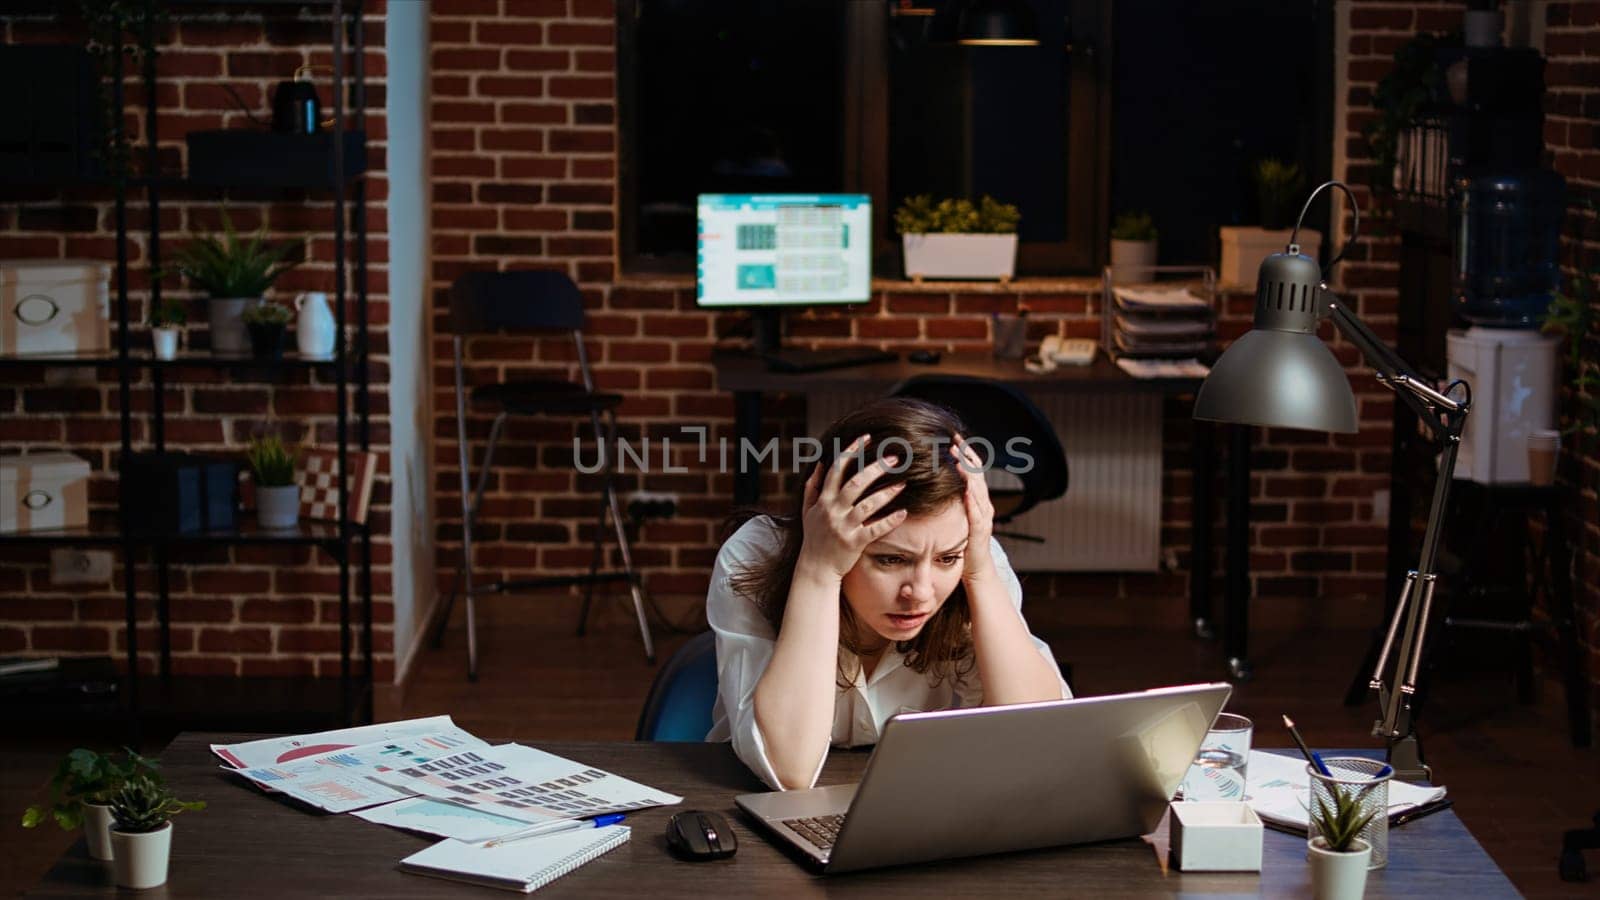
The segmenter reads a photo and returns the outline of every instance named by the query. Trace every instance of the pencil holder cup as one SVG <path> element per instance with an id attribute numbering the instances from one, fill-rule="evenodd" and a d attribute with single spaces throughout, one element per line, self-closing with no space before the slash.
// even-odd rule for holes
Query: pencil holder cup
<path id="1" fill-rule="evenodd" d="M 993 318 L 993 356 L 999 359 L 1022 359 L 1025 355 L 1027 328 L 1027 318 L 1020 316 L 1000 315 Z"/>
<path id="2" fill-rule="evenodd" d="M 1324 776 L 1313 766 L 1307 765 L 1310 782 L 1310 824 L 1308 837 L 1313 840 L 1321 835 L 1317 824 L 1319 808 L 1333 808 L 1335 790 L 1347 796 L 1354 796 L 1359 799 L 1362 815 L 1372 813 L 1370 821 L 1356 836 L 1371 846 L 1369 869 L 1381 868 L 1387 864 L 1388 800 L 1388 786 L 1394 770 L 1382 761 L 1356 757 L 1329 757 L 1322 760 L 1331 775 Z"/>

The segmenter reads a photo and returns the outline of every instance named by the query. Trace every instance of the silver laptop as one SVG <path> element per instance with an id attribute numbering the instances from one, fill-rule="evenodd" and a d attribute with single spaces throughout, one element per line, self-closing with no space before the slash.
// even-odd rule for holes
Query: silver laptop
<path id="1" fill-rule="evenodd" d="M 769 831 L 794 846 L 826 873 L 1138 836 L 1153 831 L 1232 689 L 1226 682 L 1163 688 L 1144 692 L 1029 704 L 904 714 L 890 718 L 858 784 L 737 796 L 736 803 Z"/>

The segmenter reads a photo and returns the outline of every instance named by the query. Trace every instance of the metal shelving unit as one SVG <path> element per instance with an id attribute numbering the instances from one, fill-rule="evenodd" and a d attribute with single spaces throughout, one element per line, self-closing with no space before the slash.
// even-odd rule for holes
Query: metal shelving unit
<path id="1" fill-rule="evenodd" d="M 78 356 L 56 355 L 0 358 L 0 371 L 58 367 L 93 367 L 116 371 L 122 458 L 133 452 L 133 374 L 148 369 L 152 394 L 149 443 L 157 451 L 166 450 L 164 398 L 167 372 L 191 368 L 224 368 L 241 380 L 266 381 L 287 370 L 331 374 L 336 395 L 336 436 L 340 471 L 348 474 L 352 440 L 361 452 L 371 448 L 367 260 L 367 181 L 362 175 L 346 176 L 345 140 L 331 140 L 331 178 L 286 178 L 228 184 L 170 176 L 160 172 L 155 58 L 151 54 L 140 73 L 147 98 L 144 154 L 149 177 L 91 180 L 113 187 L 116 238 L 115 353 Z M 308 360 L 289 353 L 281 363 L 189 353 L 166 362 L 131 347 L 127 208 L 129 188 L 144 192 L 149 214 L 147 265 L 154 271 L 162 264 L 160 210 L 163 192 L 177 189 L 199 193 L 263 187 L 294 188 L 331 196 L 333 211 L 336 348 L 333 360 Z M 339 570 L 340 674 L 337 689 L 339 721 L 371 720 L 373 695 L 371 529 L 348 519 L 348 477 L 340 483 L 337 522 L 303 522 L 295 529 L 268 532 L 243 519 L 235 529 L 173 534 L 138 533 L 117 512 L 95 512 L 85 528 L 0 535 L 0 544 L 112 546 L 121 549 L 126 615 L 126 710 L 136 720 L 161 711 L 207 718 L 206 713 L 238 716 L 238 701 L 328 697 L 328 687 L 277 678 L 260 680 L 262 690 L 251 690 L 243 677 L 223 692 L 231 705 L 208 710 L 203 698 L 213 691 L 189 689 L 171 674 L 169 575 L 172 550 L 205 546 L 268 545 L 319 547 L 337 561 Z M 365 135 L 364 17 L 362 0 L 296 0 L 292 7 L 321 6 L 330 12 L 331 30 L 333 135 L 350 130 Z M 138 554 L 145 549 L 152 554 L 161 645 L 158 680 L 138 676 Z M 125 109 L 123 54 L 113 54 L 112 103 L 119 112 Z M 359 599 L 362 646 L 359 672 L 353 644 L 353 603 Z M 241 6 L 236 0 L 181 0 L 175 4 L 193 8 Z M 151 278 L 150 303 L 161 302 L 161 282 Z M 159 704 L 147 709 L 140 703 L 143 691 L 154 695 Z M 120 142 L 123 116 L 117 115 L 111 138 Z M 347 50 L 353 54 L 354 71 L 345 76 Z M 181 705 L 158 702 L 176 695 L 188 698 Z M 251 0 L 248 6 L 270 10 L 274 3 Z M 355 268 L 353 287 L 345 275 L 349 266 Z M 354 300 L 353 316 L 346 313 L 349 300 Z"/>

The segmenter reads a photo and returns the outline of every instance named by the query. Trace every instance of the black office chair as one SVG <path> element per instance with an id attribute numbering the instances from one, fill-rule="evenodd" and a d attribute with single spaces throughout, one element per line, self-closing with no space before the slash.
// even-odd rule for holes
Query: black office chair
<path id="1" fill-rule="evenodd" d="M 891 396 L 915 398 L 943 405 L 957 414 L 967 426 L 967 438 L 983 438 L 992 448 L 992 457 L 984 462 L 994 468 L 1006 470 L 1020 481 L 1019 489 L 989 487 L 995 509 L 994 524 L 1006 524 L 1041 502 L 1062 497 L 1068 488 L 1068 466 L 1064 451 L 1053 426 L 1038 407 L 1019 390 L 1000 382 L 964 375 L 930 374 L 915 376 L 900 383 L 891 392 Z M 997 529 L 994 536 L 1043 543 L 1043 537 Z M 1016 451 L 1008 450 L 1008 443 L 1019 438 L 1027 442 L 1015 444 Z M 981 443 L 973 445 L 982 457 L 987 448 Z M 1028 467 L 1026 456 L 1032 456 L 1032 466 L 1026 471 L 1015 471 Z"/>
<path id="2" fill-rule="evenodd" d="M 595 583 L 621 581 L 628 582 L 648 662 L 655 663 L 653 643 L 646 617 L 642 580 L 633 565 L 631 550 L 612 481 L 617 454 L 615 409 L 623 399 L 620 394 L 597 392 L 583 342 L 584 305 L 579 288 L 563 273 L 546 271 L 473 272 L 460 277 L 451 287 L 448 329 L 453 339 L 455 390 L 463 529 L 461 565 L 436 627 L 433 644 L 440 646 L 457 593 L 466 595 L 469 680 L 477 680 L 476 596 L 532 588 L 582 584 L 586 586 L 577 633 L 583 634 Z M 589 572 L 585 575 L 545 577 L 475 584 L 472 577 L 473 530 L 503 425 L 509 415 L 588 416 L 604 464 L 600 502 Z M 466 338 L 473 335 L 551 330 L 567 331 L 574 340 L 581 383 L 546 378 L 510 381 L 473 387 L 469 394 L 465 384 L 464 361 Z M 466 415 L 469 402 L 497 408 L 476 485 L 471 483 Z M 622 560 L 622 571 L 599 572 L 606 518 L 609 511 Z"/>

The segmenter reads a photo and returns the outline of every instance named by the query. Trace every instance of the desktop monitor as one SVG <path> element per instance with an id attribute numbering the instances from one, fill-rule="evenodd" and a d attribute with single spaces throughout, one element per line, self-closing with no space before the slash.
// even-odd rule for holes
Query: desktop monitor
<path id="1" fill-rule="evenodd" d="M 697 304 L 702 307 L 735 307 L 751 309 L 757 323 L 757 343 L 773 350 L 777 335 L 771 332 L 776 310 L 763 313 L 764 308 L 799 305 L 866 303 L 871 294 L 871 208 L 868 194 L 705 194 L 698 196 Z"/>

